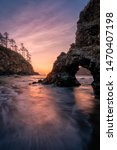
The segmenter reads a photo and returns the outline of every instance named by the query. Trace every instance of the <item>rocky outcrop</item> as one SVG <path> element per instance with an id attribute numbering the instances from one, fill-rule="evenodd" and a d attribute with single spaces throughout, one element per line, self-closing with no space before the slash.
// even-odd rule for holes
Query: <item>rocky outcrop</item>
<path id="1" fill-rule="evenodd" d="M 100 81 L 100 1 L 98 0 L 90 0 L 90 2 L 88 4 L 80 14 L 79 20 L 77 23 L 77 27 L 76 38 L 75 43 L 71 44 L 71 46 L 67 54 L 62 52 L 57 58 L 53 66 L 52 72 L 47 75 L 46 79 L 44 79 L 43 83 L 47 84 L 51 84 L 53 83 L 57 85 L 58 86 L 72 86 L 79 85 L 79 83 L 76 78 L 75 75 L 79 69 L 79 66 L 89 69 L 94 79 L 93 85 L 98 86 Z"/>
<path id="2" fill-rule="evenodd" d="M 0 46 L 0 75 L 10 75 L 14 74 L 23 75 L 32 75 L 36 73 L 34 72 L 33 68 L 30 63 L 29 63 L 19 54 L 13 51 L 12 51 L 9 49 L 3 48 L 5 47 Z"/>

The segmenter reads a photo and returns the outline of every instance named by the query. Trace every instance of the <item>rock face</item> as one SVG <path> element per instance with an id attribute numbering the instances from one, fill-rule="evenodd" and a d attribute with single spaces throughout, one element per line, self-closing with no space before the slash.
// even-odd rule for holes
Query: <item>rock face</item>
<path id="1" fill-rule="evenodd" d="M 1 46 L 0 47 L 0 75 L 10 75 L 14 74 L 25 75 L 32 75 L 36 73 L 34 72 L 33 68 L 30 63 L 29 63 L 19 54 L 15 52 L 10 50 L 11 49 L 7 49 Z"/>
<path id="2" fill-rule="evenodd" d="M 43 82 L 43 83 L 48 84 L 55 84 L 58 86 L 74 86 L 79 85 L 79 83 L 76 78 L 75 75 L 79 69 L 79 66 L 89 69 L 94 79 L 93 85 L 98 86 L 100 81 L 100 1 L 98 0 L 90 0 L 90 1 L 88 4 L 80 14 L 79 20 L 77 23 L 77 27 L 76 38 L 75 43 L 71 44 L 71 46 L 67 54 L 63 52 L 57 57 L 57 59 L 54 64 L 53 67 L 52 71 L 48 74 L 46 78 Z"/>

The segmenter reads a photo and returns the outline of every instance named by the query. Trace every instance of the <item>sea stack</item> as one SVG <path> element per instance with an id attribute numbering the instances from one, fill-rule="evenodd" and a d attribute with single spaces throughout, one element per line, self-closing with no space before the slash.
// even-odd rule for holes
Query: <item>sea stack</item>
<path id="1" fill-rule="evenodd" d="M 76 34 L 75 43 L 71 44 L 71 46 L 68 52 L 66 53 L 62 52 L 57 58 L 57 59 L 54 64 L 52 70 L 43 81 L 44 84 L 54 84 L 58 86 L 75 86 L 79 85 L 79 83 L 76 78 L 75 75 L 79 69 L 79 66 L 81 66 L 89 70 L 91 73 L 94 79 L 93 85 L 95 86 L 99 86 L 100 80 L 100 0 L 90 0 L 86 7 L 84 9 L 80 14 L 79 19 L 77 23 L 77 29 Z"/>

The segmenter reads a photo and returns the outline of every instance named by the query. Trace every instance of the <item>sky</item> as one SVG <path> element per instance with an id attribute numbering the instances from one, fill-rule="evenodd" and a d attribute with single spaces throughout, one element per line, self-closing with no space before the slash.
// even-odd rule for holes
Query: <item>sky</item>
<path id="1" fill-rule="evenodd" d="M 51 71 L 53 64 L 56 59 L 56 58 L 62 51 L 67 52 L 69 49 L 71 43 L 75 42 L 75 35 L 77 27 L 77 23 L 79 16 L 80 11 L 85 7 L 89 0 L 0 0 L 0 32 L 3 33 L 7 31 L 9 33 L 9 37 L 15 39 L 16 42 L 19 47 L 20 43 L 24 43 L 24 46 L 28 49 L 31 54 L 32 58 L 32 64 L 34 68 L 35 71 L 46 74 Z"/>

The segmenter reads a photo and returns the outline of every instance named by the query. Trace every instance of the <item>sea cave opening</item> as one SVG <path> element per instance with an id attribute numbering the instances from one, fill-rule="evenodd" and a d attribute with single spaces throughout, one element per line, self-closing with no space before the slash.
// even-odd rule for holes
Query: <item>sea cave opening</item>
<path id="1" fill-rule="evenodd" d="M 77 79 L 80 83 L 82 85 L 91 85 L 94 80 L 92 75 L 90 71 L 90 70 L 87 69 L 81 66 L 79 66 L 79 69 L 75 75 Z"/>

